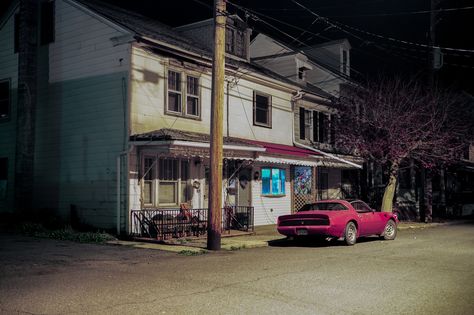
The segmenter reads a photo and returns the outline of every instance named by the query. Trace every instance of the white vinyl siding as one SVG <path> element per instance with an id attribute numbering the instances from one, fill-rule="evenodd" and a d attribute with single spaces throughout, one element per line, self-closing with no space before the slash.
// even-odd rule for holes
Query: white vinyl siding
<path id="1" fill-rule="evenodd" d="M 285 188 L 286 194 L 281 196 L 264 196 L 261 194 L 262 190 L 262 183 L 261 179 L 252 181 L 252 205 L 254 208 L 254 222 L 255 226 L 272 224 L 276 224 L 278 216 L 291 213 L 291 196 L 290 167 L 281 165 L 272 165 L 272 167 L 279 168 L 285 170 L 286 175 Z M 253 170 L 259 170 L 264 167 L 268 167 L 270 165 L 255 165 Z"/>
<path id="2" fill-rule="evenodd" d="M 65 0 L 55 0 L 55 13 L 56 17 L 55 30 L 55 41 L 49 45 L 50 67 L 49 76 L 50 82 L 61 81 L 82 78 L 90 76 L 124 71 L 128 70 L 130 63 L 130 44 L 124 44 L 115 46 L 111 39 L 117 37 L 126 35 L 126 33 L 105 23 L 105 22 L 93 14 L 86 10 L 81 9 L 81 6 L 72 2 Z"/>

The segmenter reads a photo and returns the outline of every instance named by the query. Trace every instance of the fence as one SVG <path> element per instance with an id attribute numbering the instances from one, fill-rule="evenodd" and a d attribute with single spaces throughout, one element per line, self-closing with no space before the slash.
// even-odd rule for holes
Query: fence
<path id="1" fill-rule="evenodd" d="M 187 237 L 191 236 L 198 237 L 204 236 L 207 232 L 208 209 L 144 209 L 140 210 L 132 210 L 130 221 L 130 235 L 133 237 L 141 237 L 162 240 L 173 238 Z M 253 207 L 241 206 L 229 206 L 222 209 L 222 229 L 223 233 L 229 233 L 233 230 L 246 231 L 253 231 Z"/>

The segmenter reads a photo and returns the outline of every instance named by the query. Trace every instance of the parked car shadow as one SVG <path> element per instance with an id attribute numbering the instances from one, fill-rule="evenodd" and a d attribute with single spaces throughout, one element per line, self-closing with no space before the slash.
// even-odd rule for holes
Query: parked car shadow
<path id="1" fill-rule="evenodd" d="M 276 247 L 329 247 L 346 246 L 345 242 L 341 240 L 329 240 L 322 238 L 318 237 L 314 237 L 296 238 L 287 237 L 285 238 L 274 240 L 268 242 L 269 246 Z M 357 239 L 357 243 L 368 243 L 376 241 L 381 241 L 379 237 L 375 236 L 371 237 L 362 237 Z"/>

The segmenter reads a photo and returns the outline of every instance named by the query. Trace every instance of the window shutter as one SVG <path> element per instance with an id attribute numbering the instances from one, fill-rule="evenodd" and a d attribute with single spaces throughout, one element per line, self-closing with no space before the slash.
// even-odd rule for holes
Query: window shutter
<path id="1" fill-rule="evenodd" d="M 318 142 L 318 128 L 319 116 L 317 111 L 314 111 L 312 112 L 313 116 L 313 140 L 314 142 Z"/>
<path id="2" fill-rule="evenodd" d="M 305 138 L 305 109 L 302 107 L 300 107 L 299 112 L 299 125 L 300 135 L 300 139 L 304 140 Z"/>
<path id="3" fill-rule="evenodd" d="M 322 143 L 328 142 L 327 141 L 328 136 L 327 121 L 328 123 L 327 115 L 323 113 L 319 113 L 319 142 Z"/>
<path id="4" fill-rule="evenodd" d="M 332 115 L 331 114 L 330 127 L 330 143 L 331 145 L 335 145 L 336 141 L 335 136 L 337 120 L 336 122 L 336 116 Z"/>

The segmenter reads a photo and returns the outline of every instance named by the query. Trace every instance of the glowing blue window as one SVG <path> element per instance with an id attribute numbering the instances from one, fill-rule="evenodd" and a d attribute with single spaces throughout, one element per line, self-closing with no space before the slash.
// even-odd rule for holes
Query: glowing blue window
<path id="1" fill-rule="evenodd" d="M 285 195 L 285 170 L 276 168 L 262 168 L 262 195 Z"/>

